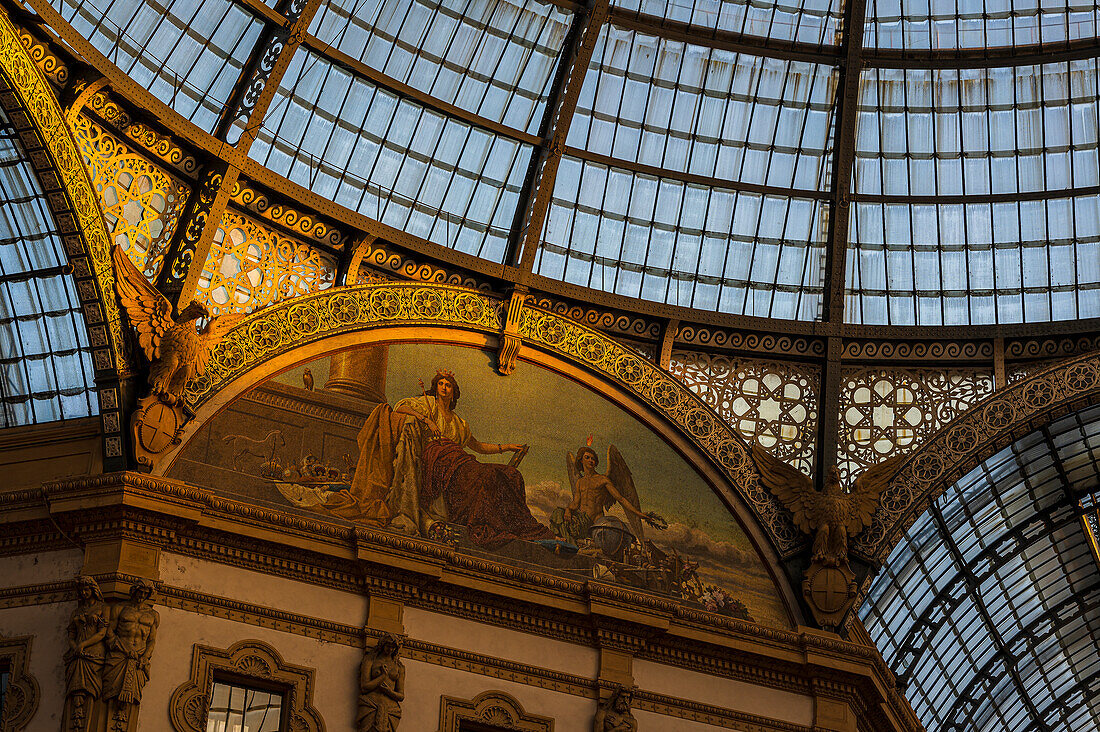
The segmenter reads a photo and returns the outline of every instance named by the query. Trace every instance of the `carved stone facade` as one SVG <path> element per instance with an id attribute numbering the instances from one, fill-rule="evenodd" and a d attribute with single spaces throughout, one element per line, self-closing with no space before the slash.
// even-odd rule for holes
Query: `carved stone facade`
<path id="1" fill-rule="evenodd" d="M 4 705 L 0 712 L 0 728 L 7 732 L 20 732 L 27 728 L 39 708 L 40 696 L 40 689 L 38 681 L 30 672 L 29 665 L 33 640 L 33 636 L 6 637 L 0 634 L 0 667 L 8 673 L 7 685 L 4 694 Z"/>
<path id="2" fill-rule="evenodd" d="M 228 679 L 261 684 L 281 692 L 287 708 L 288 729 L 297 732 L 324 732 L 325 726 L 313 703 L 316 670 L 287 663 L 273 646 L 258 640 L 242 640 L 224 650 L 202 645 L 194 645 L 190 670 L 190 679 L 173 692 L 168 704 L 168 715 L 175 732 L 206 732 L 207 726 L 208 696 L 216 678 Z"/>

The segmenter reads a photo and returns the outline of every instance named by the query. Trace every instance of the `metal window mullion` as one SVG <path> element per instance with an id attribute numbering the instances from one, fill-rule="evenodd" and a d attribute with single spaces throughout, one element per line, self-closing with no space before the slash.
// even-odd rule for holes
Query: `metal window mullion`
<path id="1" fill-rule="evenodd" d="M 681 53 L 681 62 L 678 66 L 676 80 L 673 84 L 673 108 L 670 112 L 670 123 L 662 145 L 661 159 L 663 167 L 667 158 L 669 141 L 672 136 L 671 121 L 679 91 L 687 53 L 688 43 L 683 43 Z M 643 290 L 649 262 L 649 255 L 652 244 L 653 230 L 657 228 L 656 219 L 656 212 L 660 202 L 663 178 L 657 177 L 656 192 L 654 199 L 654 207 L 650 219 L 654 223 L 650 228 L 650 234 L 645 253 L 645 262 L 647 266 L 643 269 L 641 285 Z M 672 244 L 673 250 L 669 258 L 668 274 L 665 284 L 664 303 L 668 302 L 673 280 L 673 264 L 675 257 L 675 249 L 678 243 L 679 224 L 675 223 L 672 232 L 673 240 Z M 697 98 L 700 102 L 705 91 L 705 83 L 706 77 L 709 72 L 709 64 L 707 64 Z M 644 131 L 644 124 L 652 94 L 648 95 L 644 106 L 640 131 Z M 678 223 L 686 192 L 686 183 L 681 183 L 684 187 L 680 200 L 676 220 Z M 654 69 L 652 74 L 653 84 L 656 85 L 657 65 L 661 56 L 655 55 Z M 692 147 L 693 140 L 689 131 L 689 152 Z M 626 90 L 625 79 L 624 79 L 624 98 Z M 697 121 L 698 107 L 695 120 Z"/>
<path id="2" fill-rule="evenodd" d="M 439 56 L 441 67 L 446 67 L 447 55 L 453 46 L 455 40 L 463 28 L 463 22 L 468 16 L 468 11 L 475 0 L 466 0 L 460 16 L 456 21 L 448 38 Z M 424 41 L 439 15 L 440 6 L 436 5 L 431 20 L 425 27 L 420 41 L 416 46 L 416 50 L 423 49 Z M 408 19 L 408 13 L 397 32 L 392 40 L 390 54 L 399 45 L 400 35 Z M 435 87 L 441 75 L 437 74 L 428 89 L 428 94 L 435 96 Z M 482 48 L 481 41 L 485 34 L 479 36 L 478 46 L 474 51 L 474 55 Z M 500 0 L 495 0 L 490 15 L 500 4 Z M 481 105 L 484 100 L 484 94 L 481 101 L 478 105 L 476 113 L 480 114 Z M 456 93 L 456 101 L 462 89 L 461 84 Z M 414 53 L 414 59 L 420 59 L 421 55 Z M 412 5 L 415 0 L 410 0 L 410 11 Z"/>

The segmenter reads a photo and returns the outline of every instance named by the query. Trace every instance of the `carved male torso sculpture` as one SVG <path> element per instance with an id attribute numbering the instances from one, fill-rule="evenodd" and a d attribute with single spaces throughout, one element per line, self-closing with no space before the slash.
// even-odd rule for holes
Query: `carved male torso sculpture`
<path id="1" fill-rule="evenodd" d="M 618 689 L 599 708 L 595 717 L 593 728 L 594 732 L 637 732 L 637 723 L 631 712 L 632 692 L 628 690 Z"/>
<path id="2" fill-rule="evenodd" d="M 113 732 L 125 732 L 130 728 L 131 706 L 140 704 L 142 692 L 149 675 L 149 664 L 156 638 L 156 634 L 159 623 L 159 614 L 153 609 L 151 601 L 153 590 L 149 583 L 139 582 L 132 587 L 130 600 L 113 609 L 110 629 L 107 638 L 107 648 L 103 684 L 103 697 L 108 703 L 108 731 Z"/>

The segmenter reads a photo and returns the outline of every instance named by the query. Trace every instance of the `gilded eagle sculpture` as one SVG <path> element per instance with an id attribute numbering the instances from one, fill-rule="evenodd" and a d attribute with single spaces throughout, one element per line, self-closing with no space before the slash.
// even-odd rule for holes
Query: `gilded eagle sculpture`
<path id="1" fill-rule="evenodd" d="M 829 468 L 823 491 L 816 491 L 811 479 L 772 455 L 758 445 L 754 445 L 751 451 L 763 482 L 792 513 L 797 526 L 805 533 L 814 535 L 812 561 L 826 567 L 837 567 L 848 564 L 848 540 L 869 526 L 881 495 L 904 456 L 895 456 L 869 468 L 857 478 L 849 491 L 841 486 L 839 472 L 835 465 Z"/>
<path id="2" fill-rule="evenodd" d="M 148 378 L 152 393 L 171 406 L 181 401 L 187 381 L 203 374 L 213 350 L 225 333 L 244 316 L 228 315 L 212 318 L 204 305 L 193 301 L 173 319 L 171 303 L 152 286 L 117 244 L 112 250 L 117 294 L 137 335 L 139 343 L 150 363 Z M 200 330 L 196 325 L 200 319 L 208 321 Z"/>

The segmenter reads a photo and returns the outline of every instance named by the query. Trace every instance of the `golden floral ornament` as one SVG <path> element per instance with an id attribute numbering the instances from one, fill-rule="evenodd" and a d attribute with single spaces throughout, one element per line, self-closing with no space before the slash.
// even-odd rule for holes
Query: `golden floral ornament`
<path id="1" fill-rule="evenodd" d="M 508 301 L 458 287 L 423 283 L 388 283 L 356 285 L 314 293 L 255 312 L 225 334 L 223 341 L 212 351 L 206 370 L 186 384 L 187 408 L 197 411 L 217 393 L 261 363 L 308 344 L 340 334 L 397 326 L 442 327 L 471 330 L 499 338 Z M 517 334 L 525 344 L 570 360 L 617 384 L 653 409 L 694 442 L 722 471 L 733 490 L 740 493 L 781 554 L 794 554 L 806 542 L 778 501 L 763 486 L 748 456 L 746 442 L 722 419 L 674 377 L 603 334 L 560 315 L 526 305 L 517 325 Z"/>
<path id="2" fill-rule="evenodd" d="M 851 547 L 852 553 L 866 560 L 881 563 L 913 522 L 943 490 L 1017 437 L 1021 428 L 1034 431 L 1070 409 L 1074 410 L 1100 402 L 1100 352 L 1091 352 L 1056 364 L 994 393 L 939 430 L 917 451 L 905 457 L 881 500 L 869 527 L 853 540 Z"/>

